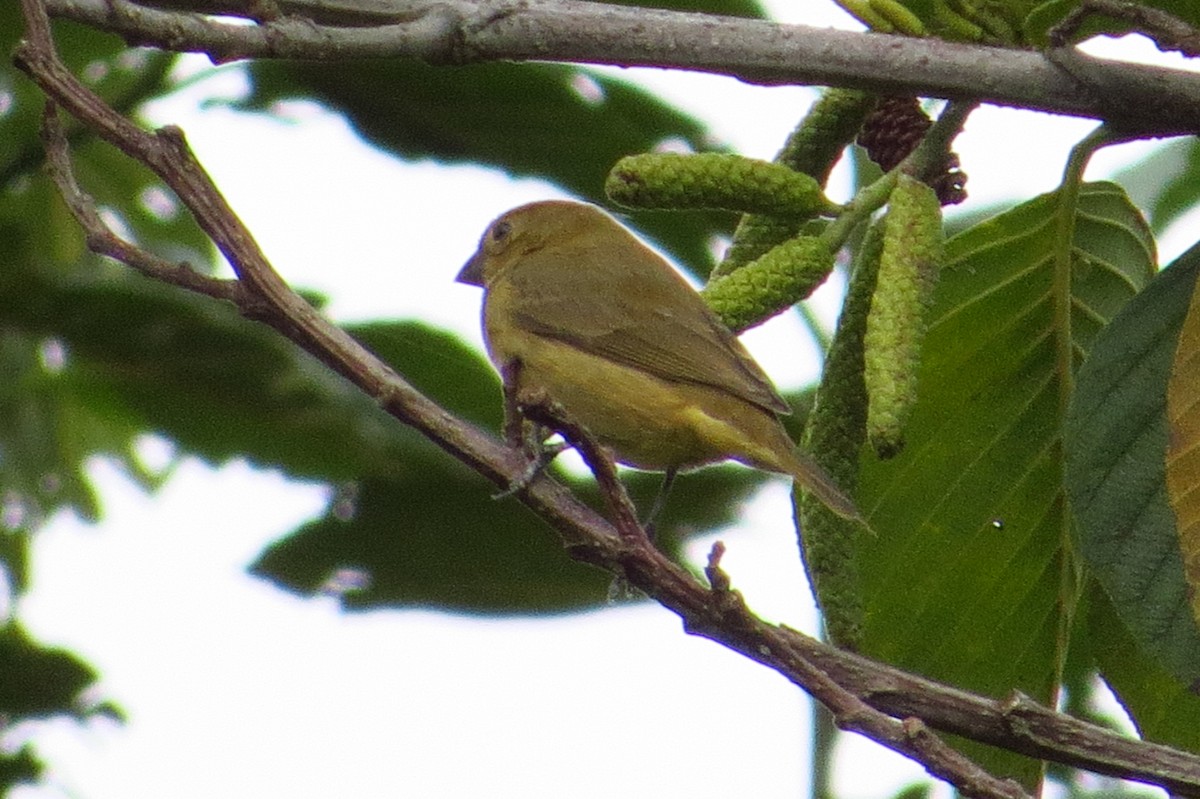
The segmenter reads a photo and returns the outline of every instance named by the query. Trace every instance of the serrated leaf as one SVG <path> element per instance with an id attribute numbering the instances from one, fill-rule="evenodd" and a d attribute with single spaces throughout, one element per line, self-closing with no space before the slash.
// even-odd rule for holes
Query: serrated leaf
<path id="1" fill-rule="evenodd" d="M 1147 288 L 1122 310 L 1096 341 L 1094 349 L 1080 371 L 1065 430 L 1067 459 L 1066 486 L 1077 521 L 1080 551 L 1138 644 L 1186 684 L 1200 680 L 1200 632 L 1190 611 L 1179 538 L 1165 480 L 1169 430 L 1166 412 L 1167 386 L 1181 326 L 1200 266 L 1200 250 L 1193 249 L 1157 275 Z"/>
<path id="2" fill-rule="evenodd" d="M 864 542 L 861 560 L 866 609 L 862 646 L 870 656 L 994 697 L 1016 690 L 1050 701 L 1065 658 L 1064 648 L 1076 591 L 1069 521 L 1063 508 L 1060 434 L 1071 373 L 1104 325 L 1147 282 L 1154 269 L 1154 245 L 1141 217 L 1117 185 L 1086 184 L 1080 192 L 1072 253 L 1071 296 L 1062 296 L 1054 261 L 1062 206 L 1058 192 L 1040 196 L 949 240 L 918 376 L 920 395 L 907 429 L 908 446 L 898 458 L 883 463 L 864 453 L 858 499 L 879 537 Z M 993 769 L 1033 783 L 1041 771 L 1038 763 L 989 750 L 976 752 Z M 1069 328 L 1055 309 L 1070 307 Z"/>

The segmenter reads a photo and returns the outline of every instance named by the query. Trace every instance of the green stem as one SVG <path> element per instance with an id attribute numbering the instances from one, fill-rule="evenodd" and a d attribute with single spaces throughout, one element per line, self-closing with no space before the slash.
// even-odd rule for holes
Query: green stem
<path id="1" fill-rule="evenodd" d="M 1058 197 L 1052 288 L 1054 307 L 1054 329 L 1056 333 L 1056 372 L 1059 377 L 1059 413 L 1064 419 L 1073 390 L 1073 342 L 1071 313 L 1072 305 L 1072 265 L 1074 249 L 1074 238 L 1079 198 L 1085 169 L 1093 154 L 1100 149 L 1123 139 L 1120 133 L 1102 124 L 1078 143 L 1072 150 L 1066 166 Z"/>
<path id="2" fill-rule="evenodd" d="M 861 224 L 869 220 L 873 214 L 887 202 L 901 172 L 921 178 L 944 167 L 944 155 L 967 118 L 977 105 L 976 101 L 956 101 L 949 103 L 916 149 L 898 166 L 871 184 L 861 189 L 840 215 L 829 224 L 819 237 L 835 252 L 846 244 L 854 230 Z"/>
<path id="3" fill-rule="evenodd" d="M 1057 203 L 1052 283 L 1053 327 L 1055 334 L 1055 371 L 1058 377 L 1058 410 L 1060 419 L 1065 419 L 1074 388 L 1074 349 L 1072 321 L 1073 291 L 1072 279 L 1075 232 L 1079 199 L 1086 167 L 1093 154 L 1101 148 L 1126 139 L 1121 133 L 1105 125 L 1100 125 L 1073 147 L 1066 165 Z M 1061 539 L 1064 550 L 1060 577 L 1064 611 L 1059 625 L 1057 647 L 1059 653 L 1056 684 L 1060 684 L 1075 609 L 1082 586 L 1077 563 L 1072 551 L 1070 530 L 1064 529 Z M 1064 523 L 1069 525 L 1070 511 L 1064 507 Z"/>
<path id="4" fill-rule="evenodd" d="M 811 755 L 812 759 L 810 799 L 834 799 L 832 784 L 833 762 L 839 731 L 835 723 L 831 711 L 815 700 L 812 704 L 813 710 L 813 734 Z"/>
<path id="5" fill-rule="evenodd" d="M 918 178 L 925 178 L 943 169 L 945 164 L 944 157 L 954 139 L 961 130 L 967 118 L 979 104 L 974 100 L 959 100 L 948 104 L 912 154 L 896 168 Z"/>
<path id="6" fill-rule="evenodd" d="M 833 220 L 819 236 L 833 253 L 845 245 L 856 228 L 869 220 L 874 213 L 885 205 L 892 192 L 898 179 L 900 166 L 868 185 L 862 188 L 837 218 Z"/>
<path id="7" fill-rule="evenodd" d="M 800 303 L 796 306 L 803 322 L 816 343 L 821 353 L 827 352 L 832 340 L 832 332 L 825 327 L 817 317 L 809 303 L 805 301 Z"/>

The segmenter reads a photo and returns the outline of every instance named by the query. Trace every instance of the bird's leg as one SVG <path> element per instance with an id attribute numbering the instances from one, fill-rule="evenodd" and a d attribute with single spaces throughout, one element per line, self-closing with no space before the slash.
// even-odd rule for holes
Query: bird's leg
<path id="1" fill-rule="evenodd" d="M 650 537 L 638 521 L 636 510 L 617 474 L 615 462 L 611 454 L 580 425 L 569 417 L 562 406 L 551 398 L 543 387 L 519 389 L 517 379 L 517 370 L 505 370 L 506 407 L 511 406 L 527 425 L 525 438 L 536 457 L 524 474 L 500 496 L 506 496 L 521 489 L 562 450 L 572 447 L 578 451 L 595 476 L 612 514 L 614 523 L 622 537 L 646 540 Z M 545 439 L 548 432 L 556 432 L 563 436 L 564 443 L 546 445 Z M 673 469 L 664 484 L 663 494 L 673 479 Z M 651 518 L 659 510 L 657 502 L 651 513 Z"/>
<path id="2" fill-rule="evenodd" d="M 549 398 L 542 396 L 532 397 L 521 391 L 519 379 L 520 363 L 515 362 L 506 366 L 502 371 L 505 416 L 504 429 L 505 440 L 511 446 L 520 446 L 529 458 L 529 462 L 525 470 L 503 490 L 493 495 L 493 499 L 502 499 L 517 493 L 525 488 L 568 446 L 564 443 L 547 444 L 546 440 L 551 433 L 549 428 L 527 418 L 522 408 L 550 403 Z"/>
<path id="3" fill-rule="evenodd" d="M 504 365 L 501 370 L 502 386 L 504 405 L 504 425 L 503 430 L 506 443 L 513 447 L 526 445 L 528 436 L 526 431 L 528 423 L 525 417 L 521 412 L 518 397 L 519 387 L 520 362 L 515 361 Z"/>
<path id="4" fill-rule="evenodd" d="M 645 520 L 641 523 L 648 537 L 653 541 L 655 537 L 655 523 L 657 518 L 666 506 L 667 499 L 677 474 L 677 469 L 671 468 L 666 471 L 658 493 Z"/>
<path id="5" fill-rule="evenodd" d="M 569 446 L 563 442 L 548 444 L 546 439 L 550 431 L 542 425 L 522 419 L 523 424 L 522 449 L 530 459 L 524 471 L 503 490 L 492 495 L 492 499 L 502 499 L 512 495 L 527 487 L 553 460 L 556 456 Z"/>

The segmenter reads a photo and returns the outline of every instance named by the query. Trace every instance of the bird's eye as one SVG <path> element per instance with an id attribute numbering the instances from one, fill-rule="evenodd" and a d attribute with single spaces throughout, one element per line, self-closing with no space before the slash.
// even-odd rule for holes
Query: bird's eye
<path id="1" fill-rule="evenodd" d="M 508 236 L 511 231 L 511 224 L 506 221 L 501 221 L 493 225 L 491 233 L 492 239 L 497 242 L 501 242 Z"/>

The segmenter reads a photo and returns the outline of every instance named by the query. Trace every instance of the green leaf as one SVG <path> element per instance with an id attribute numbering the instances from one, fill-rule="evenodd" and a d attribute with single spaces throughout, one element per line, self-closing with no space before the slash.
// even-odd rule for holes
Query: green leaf
<path id="1" fill-rule="evenodd" d="M 929 799 L 933 791 L 933 783 L 922 781 L 920 782 L 914 782 L 900 788 L 892 799 Z"/>
<path id="2" fill-rule="evenodd" d="M 1094 581 L 1089 588 L 1087 622 L 1090 632 L 1089 636 L 1096 661 L 1104 679 L 1130 715 L 1142 736 L 1146 739 L 1200 754 L 1200 697 L 1148 656 L 1133 638 L 1127 626 L 1119 617 L 1107 595 Z"/>
<path id="3" fill-rule="evenodd" d="M 1144 222 L 1117 185 L 1085 184 L 1079 197 L 1071 262 L 1071 296 L 1062 296 L 1055 263 L 1062 214 L 1073 212 L 1057 192 L 1036 198 L 949 240 L 918 376 L 919 399 L 906 431 L 908 446 L 897 458 L 884 462 L 864 452 L 858 499 L 878 537 L 864 540 L 861 562 L 866 611 L 862 647 L 868 654 L 922 674 L 992 696 L 1003 696 L 1015 689 L 1050 702 L 1064 665 L 1066 641 L 1077 591 L 1069 522 L 1063 503 L 1061 429 L 1072 368 L 1090 348 L 1097 333 L 1150 277 L 1154 268 L 1154 245 Z M 988 750 L 972 750 L 988 767 L 1032 784 L 1041 772 L 1037 762 Z M 1069 321 L 1055 314 L 1059 307 L 1070 307 Z"/>
<path id="4" fill-rule="evenodd" d="M 1166 452 L 1165 472 L 1168 501 L 1173 512 L 1172 519 L 1182 562 L 1193 623 L 1200 625 L 1200 490 L 1200 410 L 1197 400 L 1197 390 L 1200 385 L 1200 294 L 1193 290 L 1189 307 L 1178 334 L 1166 391 L 1166 414 L 1168 425 L 1168 444 Z M 1200 693 L 1200 680 L 1195 685 Z"/>
<path id="5" fill-rule="evenodd" d="M 0 186 L 0 263 L 4 263 L 0 317 L 0 360 L 0 438 L 1 522 L 13 535 L 3 536 L 0 555 L 17 592 L 25 590 L 27 537 L 51 512 L 67 507 L 88 521 L 97 518 L 101 509 L 83 467 L 89 457 L 109 455 L 145 484 L 154 480 L 133 454 L 133 442 L 142 429 L 108 415 L 72 390 L 70 367 L 63 359 L 63 345 L 38 288 L 51 274 L 64 281 L 77 270 L 104 271 L 114 267 L 87 253 L 82 233 L 42 169 L 43 147 L 38 135 L 45 101 L 40 91 L 7 60 L 0 64 L 0 92 L 8 103 L 0 117 Z M 171 258 L 186 258 L 199 268 L 209 267 L 213 249 L 189 215 L 179 213 L 152 173 L 64 117 L 73 163 L 83 185 L 135 240 Z M 56 42 L 69 68 L 118 111 L 132 113 L 141 102 L 164 91 L 174 56 L 149 50 L 131 50 L 120 38 L 72 23 L 54 23 Z M 0 6 L 0 47 L 9 52 L 24 28 L 18 3 Z"/>
<path id="6" fill-rule="evenodd" d="M 43 395 L 48 405 L 26 439 L 31 453 L 69 453 L 66 464 L 13 461 L 33 488 L 46 473 L 81 474 L 82 461 L 96 450 L 120 452 L 139 430 L 153 430 L 173 441 L 183 451 L 217 463 L 237 457 L 305 479 L 387 486 L 387 496 L 424 498 L 402 504 L 391 521 L 398 529 L 429 530 L 444 526 L 447 506 L 458 508 L 473 520 L 464 530 L 519 538 L 537 534 L 526 513 L 489 518 L 501 506 L 486 499 L 493 490 L 415 431 L 384 413 L 373 400 L 274 332 L 240 317 L 232 306 L 121 272 L 66 278 L 55 271 L 35 270 L 15 281 L 0 273 L 0 319 L 37 340 L 51 339 L 63 348 L 61 369 L 48 373 L 24 343 L 18 353 L 44 394 L 14 385 L 21 408 Z M 414 322 L 355 325 L 348 330 L 449 410 L 494 431 L 500 428 L 501 393 L 495 372 L 480 355 L 453 336 Z M 361 604 L 445 601 L 450 608 L 467 607 L 467 599 L 410 587 L 411 572 L 389 577 L 396 565 L 354 550 L 356 535 L 383 541 L 372 525 L 383 512 L 353 520 L 352 531 L 309 553 L 301 574 L 280 574 L 281 584 L 311 592 L 349 557 L 374 574 L 380 590 L 361 596 Z M 713 470 L 685 479 L 662 524 L 669 541 L 671 529 L 703 530 L 730 519 L 739 500 L 762 478 L 746 469 Z M 592 580 L 563 577 L 567 586 L 547 592 L 523 585 L 519 575 L 495 578 L 514 588 L 490 593 L 491 612 L 573 608 L 604 601 Z M 454 550 L 453 539 L 445 537 L 413 545 L 423 552 L 442 545 L 444 552 L 399 563 L 423 580 L 429 564 L 453 560 L 482 572 L 494 563 L 489 544 Z M 531 574 L 563 572 L 562 546 L 547 539 L 540 550 L 523 552 Z M 659 478 L 647 475 L 630 475 L 635 491 Z M 0 419 L 0 436 L 5 423 L 31 416 L 14 414 Z M 23 564 L 23 550 L 7 554 L 14 563 Z M 59 434 L 66 450 L 53 450 Z M 593 496 L 590 481 L 577 481 Z"/>
<path id="7" fill-rule="evenodd" d="M 69 69 L 119 112 L 129 112 L 145 99 L 158 95 L 166 85 L 174 54 L 146 49 L 131 49 L 120 37 L 68 21 L 54 20 L 53 31 L 59 53 Z M 0 61 L 0 92 L 6 97 L 7 103 L 4 113 L 0 114 L 0 140 L 6 143 L 0 154 L 0 186 L 7 188 L 0 198 L 1 204 L 20 192 L 9 193 L 10 183 L 17 176 L 31 174 L 39 168 L 43 159 L 42 145 L 38 137 L 45 96 L 7 57 Z M 0 3 L 0 51 L 10 55 L 24 32 L 24 21 L 19 3 Z M 92 139 L 90 135 L 83 135 L 78 125 L 71 124 L 72 140 Z"/>
<path id="8" fill-rule="evenodd" d="M 74 149 L 73 160 L 77 178 L 81 185 L 116 222 L 126 228 L 131 240 L 170 262 L 178 263 L 185 262 L 197 271 L 210 273 L 215 263 L 216 252 L 211 242 L 173 193 L 148 169 L 106 143 L 90 139 Z M 71 217 L 66 223 L 79 229 Z"/>
<path id="9" fill-rule="evenodd" d="M 470 481 L 409 480 L 399 484 L 373 479 L 358 482 L 352 499 L 334 503 L 329 514 L 268 548 L 252 566 L 250 571 L 303 594 L 329 591 L 349 578 L 362 588 L 340 592 L 344 608 L 361 609 L 383 605 L 429 607 L 462 612 L 502 613 L 590 608 L 604 603 L 611 578 L 607 573 L 571 561 L 557 537 L 514 500 L 491 501 L 492 487 L 481 479 Z"/>
<path id="10" fill-rule="evenodd" d="M 474 350 L 455 336 L 414 321 L 372 322 L 347 325 L 344 329 L 375 354 L 394 368 L 411 384 L 421 392 L 435 399 L 448 410 L 489 430 L 498 431 L 502 423 L 502 393 L 499 378 L 492 366 Z M 356 442 L 356 447 L 366 442 Z"/>
<path id="11" fill-rule="evenodd" d="M 696 150 L 709 148 L 703 125 L 641 89 L 598 72 L 567 65 L 490 63 L 447 68 L 405 60 L 368 60 L 330 64 L 262 60 L 251 65 L 253 91 L 242 107 L 265 109 L 285 99 L 314 99 L 344 115 L 365 140 L 407 159 L 432 158 L 445 163 L 469 163 L 496 166 L 516 176 L 544 178 L 581 197 L 604 204 L 603 186 L 609 169 L 622 156 L 651 150 L 670 140 Z M 726 213 L 676 214 L 658 212 L 634 214 L 634 223 L 702 275 L 713 265 L 708 243 L 714 232 L 731 230 L 735 216 Z"/>
<path id="12" fill-rule="evenodd" d="M 1064 432 L 1067 457 L 1066 486 L 1078 523 L 1079 549 L 1137 643 L 1186 685 L 1200 681 L 1200 632 L 1191 613 L 1175 517 L 1168 502 L 1164 464 L 1170 435 L 1166 415 L 1167 385 L 1179 335 L 1200 266 L 1200 249 L 1194 248 L 1156 276 L 1147 289 L 1121 311 L 1097 341 L 1081 371 Z"/>
<path id="13" fill-rule="evenodd" d="M 123 720 L 122 711 L 110 702 L 98 703 L 85 701 L 85 691 L 94 688 L 97 676 L 93 668 L 73 654 L 62 649 L 45 647 L 34 640 L 18 622 L 10 620 L 0 628 L 0 714 L 6 730 L 24 722 L 66 717 L 81 721 L 96 716 L 104 716 L 116 720 Z M 42 776 L 44 766 L 30 745 L 26 744 L 16 751 L 7 748 L 0 753 L 0 795 L 7 795 L 7 789 L 18 784 L 33 783 Z"/>
<path id="14" fill-rule="evenodd" d="M 112 419 L 162 433 L 188 451 L 215 463 L 242 456 L 263 467 L 280 467 L 295 477 L 343 481 L 365 475 L 449 470 L 456 466 L 420 435 L 388 416 L 365 394 L 270 329 L 241 318 L 232 306 L 132 275 L 59 281 L 52 276 L 30 276 L 0 292 L 0 317 L 42 335 L 55 336 L 65 347 L 67 364 L 61 375 L 80 402 Z M 498 383 L 482 359 L 454 337 L 408 323 L 387 331 L 375 326 L 367 332 L 395 352 L 405 347 L 425 358 L 411 361 L 427 370 L 471 380 L 477 391 L 464 390 L 452 401 L 457 410 L 485 419 L 498 399 L 483 404 L 486 392 L 499 397 Z"/>
<path id="15" fill-rule="evenodd" d="M 305 525 L 267 548 L 250 568 L 254 574 L 301 595 L 337 594 L 346 610 L 361 610 L 382 607 L 430 607 L 455 612 L 493 614 L 553 613 L 594 609 L 608 605 L 611 575 L 569 559 L 561 539 L 514 499 L 492 500 L 495 488 L 476 476 L 463 479 L 411 473 L 402 481 L 371 478 L 345 486 L 333 499 L 325 518 Z M 660 521 L 660 547 L 678 557 L 683 541 L 697 532 L 731 520 L 741 499 L 759 482 L 759 475 L 745 468 L 710 469 L 682 477 Z M 641 508 L 648 508 L 662 478 L 642 473 L 625 473 L 633 496 Z M 591 479 L 570 479 L 558 472 L 585 501 L 599 507 L 599 495 Z"/>
<path id="16" fill-rule="evenodd" d="M 0 238 L 17 262 L 54 260 L 63 265 L 74 265 L 86 256 L 82 234 L 41 169 L 45 154 L 39 135 L 45 98 L 41 91 L 7 59 L 0 63 L 0 93 L 9 103 L 0 115 L 0 140 L 6 143 L 0 154 L 0 217 Z M 172 259 L 190 259 L 197 268 L 209 267 L 214 250 L 189 215 L 182 212 L 158 179 L 145 168 L 97 138 L 72 119 L 61 115 L 72 149 L 72 159 L 82 187 L 93 194 L 99 205 L 121 221 L 137 241 Z M 69 22 L 54 23 L 55 41 L 67 66 L 118 112 L 132 114 L 143 101 L 160 95 L 167 89 L 175 55 L 151 50 L 131 49 L 118 37 Z M 19 4 L 9 3 L 0 7 L 0 49 L 10 53 L 24 28 Z"/>
<path id="17" fill-rule="evenodd" d="M 118 453 L 126 447 L 130 430 L 121 430 L 126 435 L 93 436 L 91 412 L 71 398 L 54 362 L 57 351 L 55 342 L 0 328 L 0 372 L 6 379 L 0 382 L 0 507 L 0 523 L 10 535 L 0 537 L 0 556 L 18 593 L 24 590 L 27 580 L 27 533 L 37 528 L 46 517 L 61 507 L 69 507 L 85 519 L 94 520 L 98 514 L 98 502 L 83 470 L 83 459 L 99 452 Z"/>
<path id="18" fill-rule="evenodd" d="M 44 771 L 44 766 L 40 760 L 35 754 L 31 744 L 27 743 L 15 752 L 0 751 L 0 796 L 8 796 L 9 789 L 19 785 L 35 783 L 40 779 Z"/>
<path id="19" fill-rule="evenodd" d="M 97 676 L 93 668 L 65 650 L 44 647 L 35 642 L 19 624 L 11 621 L 0 628 L 0 673 L 5 676 L 0 682 L 0 713 L 7 721 L 41 719 L 62 715 L 83 719 L 95 712 L 81 703 L 81 694 L 94 684 Z"/>

